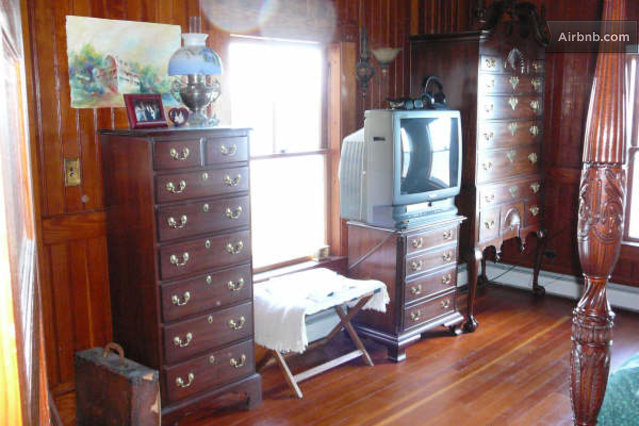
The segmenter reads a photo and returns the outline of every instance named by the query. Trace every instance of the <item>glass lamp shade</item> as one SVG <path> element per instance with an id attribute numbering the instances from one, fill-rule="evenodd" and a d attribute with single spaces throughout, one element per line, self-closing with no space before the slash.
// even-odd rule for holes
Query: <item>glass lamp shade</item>
<path id="1" fill-rule="evenodd" d="M 204 44 L 209 34 L 197 33 L 186 33 L 181 35 L 185 44 L 173 54 L 169 62 L 168 71 L 169 75 L 187 76 L 186 81 L 174 80 L 173 93 L 178 93 L 181 100 L 191 111 L 187 124 L 191 126 L 214 126 L 219 122 L 215 116 L 207 117 L 205 113 L 206 106 L 217 99 L 221 93 L 221 87 L 218 81 L 214 80 L 211 84 L 207 83 L 205 75 L 222 75 L 222 63 L 218 54 Z"/>
<path id="2" fill-rule="evenodd" d="M 184 46 L 177 50 L 172 56 L 169 62 L 168 71 L 168 75 L 222 75 L 222 63 L 220 57 L 216 52 L 205 45 L 205 41 L 209 34 L 202 33 L 186 33 L 182 35 Z"/>

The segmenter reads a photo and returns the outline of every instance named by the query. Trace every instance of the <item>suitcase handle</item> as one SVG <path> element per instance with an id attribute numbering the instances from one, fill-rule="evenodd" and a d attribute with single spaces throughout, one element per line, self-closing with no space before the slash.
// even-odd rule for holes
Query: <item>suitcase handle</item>
<path id="1" fill-rule="evenodd" d="M 124 364 L 125 364 L 124 357 L 124 352 L 122 347 L 118 344 L 114 342 L 110 342 L 105 345 L 103 355 L 105 359 L 108 355 L 110 351 L 115 351 L 119 355 L 120 361 Z"/>

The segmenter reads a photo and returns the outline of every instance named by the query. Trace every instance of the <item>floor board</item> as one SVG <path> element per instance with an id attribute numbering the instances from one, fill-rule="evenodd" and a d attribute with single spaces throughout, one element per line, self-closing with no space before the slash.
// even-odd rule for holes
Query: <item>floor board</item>
<path id="1" fill-rule="evenodd" d="M 220 425 L 389 425 L 406 424 L 463 426 L 470 425 L 570 425 L 569 369 L 571 313 L 576 302 L 549 296 L 537 299 L 529 293 L 514 289 L 490 286 L 481 290 L 477 309 L 480 326 L 476 332 L 455 337 L 441 331 L 429 332 L 421 341 L 407 349 L 407 360 L 401 364 L 387 361 L 385 348 L 369 340 L 364 341 L 376 366 L 367 368 L 360 358 L 300 383 L 305 398 L 300 400 L 294 397 L 276 366 L 272 364 L 263 371 L 263 406 L 251 411 L 243 411 L 238 408 L 241 402 L 233 395 L 214 401 L 209 411 L 196 418 L 188 418 L 182 423 L 189 426 Z M 617 312 L 611 364 L 613 369 L 639 350 L 639 313 Z M 56 398 L 64 424 L 74 424 L 73 393 Z M 325 355 L 318 351 L 298 360 L 297 369 L 309 362 L 317 363 Z M 351 350 L 350 342 L 344 337 L 330 350 Z"/>

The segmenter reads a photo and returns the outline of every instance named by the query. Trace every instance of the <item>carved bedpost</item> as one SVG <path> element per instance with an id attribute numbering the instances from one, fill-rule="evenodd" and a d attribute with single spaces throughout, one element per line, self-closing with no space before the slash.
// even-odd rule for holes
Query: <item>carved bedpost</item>
<path id="1" fill-rule="evenodd" d="M 585 292 L 573 313 L 571 364 L 571 394 L 575 425 L 595 425 L 605 392 L 609 369 L 614 315 L 606 298 L 606 284 L 618 258 L 623 230 L 625 183 L 625 172 L 622 167 L 625 159 L 624 53 L 604 53 L 600 51 L 598 55 L 588 114 L 583 155 L 583 168 L 581 178 L 577 238 L 580 259 L 585 279 Z M 625 16 L 625 0 L 604 0 L 603 20 L 623 20 Z"/>

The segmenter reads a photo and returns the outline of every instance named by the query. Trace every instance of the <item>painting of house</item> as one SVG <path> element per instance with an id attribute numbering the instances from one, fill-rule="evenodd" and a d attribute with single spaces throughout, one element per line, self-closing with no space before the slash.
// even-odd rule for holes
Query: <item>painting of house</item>
<path id="1" fill-rule="evenodd" d="M 114 55 L 107 55 L 106 60 L 106 67 L 95 70 L 95 79 L 100 82 L 104 88 L 112 92 L 119 93 L 139 93 L 140 89 L 140 75 L 134 71 L 129 63 Z"/>

